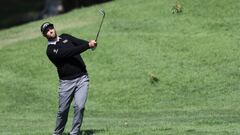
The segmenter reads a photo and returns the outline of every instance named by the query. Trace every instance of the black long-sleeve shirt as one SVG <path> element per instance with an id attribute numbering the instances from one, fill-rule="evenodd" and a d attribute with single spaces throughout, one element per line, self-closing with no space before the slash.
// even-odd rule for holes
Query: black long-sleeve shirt
<path id="1" fill-rule="evenodd" d="M 80 54 L 88 49 L 89 49 L 88 41 L 83 40 L 79 39 L 67 34 L 63 34 L 59 36 L 59 41 L 58 41 L 54 44 L 49 44 L 46 52 L 48 57 L 53 64 L 57 67 L 58 75 L 61 80 L 69 80 L 74 79 L 83 75 L 87 74 L 87 72 L 85 64 Z"/>

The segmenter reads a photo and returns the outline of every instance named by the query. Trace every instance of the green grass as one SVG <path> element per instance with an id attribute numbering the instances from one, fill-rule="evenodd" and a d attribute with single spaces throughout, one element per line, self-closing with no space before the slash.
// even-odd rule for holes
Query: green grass
<path id="1" fill-rule="evenodd" d="M 117 0 L 105 4 L 73 11 L 66 14 L 2 31 L 0 31 L 0 86 L 0 135 L 44 135 L 51 134 L 55 124 L 55 118 L 57 110 L 57 96 L 58 80 L 55 68 L 49 61 L 45 52 L 47 43 L 38 30 L 43 21 L 49 21 L 54 23 L 59 33 L 68 33 L 86 39 L 94 39 L 101 17 L 97 14 L 98 8 L 104 8 L 107 14 L 99 40 L 99 46 L 94 52 L 88 51 L 83 54 L 90 76 L 90 88 L 82 130 L 86 132 L 93 132 L 97 135 L 227 135 L 240 135 L 240 109 L 239 105 L 240 87 L 240 65 L 239 58 L 240 44 L 239 31 L 240 27 L 239 10 L 240 4 L 238 0 L 181 0 L 184 10 L 182 14 L 171 14 L 171 7 L 175 4 L 175 0 L 130 0 Z M 71 110 L 65 133 L 68 133 L 71 127 L 72 114 Z M 159 78 L 159 82 L 152 84 L 150 80 L 150 74 L 153 74 Z"/>

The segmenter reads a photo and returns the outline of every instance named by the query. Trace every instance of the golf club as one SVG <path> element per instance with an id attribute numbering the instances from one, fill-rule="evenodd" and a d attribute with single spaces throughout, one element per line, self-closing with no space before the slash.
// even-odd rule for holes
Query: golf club
<path id="1" fill-rule="evenodd" d="M 104 10 L 102 9 L 100 9 L 99 12 L 102 16 L 102 18 L 99 29 L 97 33 L 95 41 L 97 42 L 100 31 L 103 23 L 104 17 L 105 19 L 105 14 L 106 14 Z M 94 50 L 96 48 L 91 49 Z"/>

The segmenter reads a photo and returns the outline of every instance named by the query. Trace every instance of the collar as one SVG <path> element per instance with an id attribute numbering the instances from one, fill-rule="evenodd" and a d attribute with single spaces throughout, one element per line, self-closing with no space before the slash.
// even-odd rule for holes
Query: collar
<path id="1" fill-rule="evenodd" d="M 56 45 L 57 41 L 58 43 L 60 39 L 63 39 L 61 37 L 57 37 L 57 40 L 53 41 L 48 41 L 48 45 Z"/>

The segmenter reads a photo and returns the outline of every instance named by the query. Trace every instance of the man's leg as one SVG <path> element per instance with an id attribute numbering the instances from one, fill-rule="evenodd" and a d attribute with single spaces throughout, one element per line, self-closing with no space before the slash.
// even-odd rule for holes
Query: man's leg
<path id="1" fill-rule="evenodd" d="M 72 129 L 70 133 L 72 135 L 76 135 L 80 132 L 80 128 L 82 124 L 83 117 L 85 104 L 87 99 L 88 92 L 89 80 L 87 75 L 83 75 L 85 76 L 80 77 L 77 84 L 77 88 L 75 89 L 74 96 L 74 116 L 73 120 Z"/>
<path id="2" fill-rule="evenodd" d="M 67 121 L 68 115 L 69 110 L 72 99 L 73 99 L 75 86 L 74 82 L 70 80 L 60 80 L 59 95 L 59 109 L 57 115 L 56 126 L 54 130 L 54 135 L 61 135 L 63 132 Z"/>

